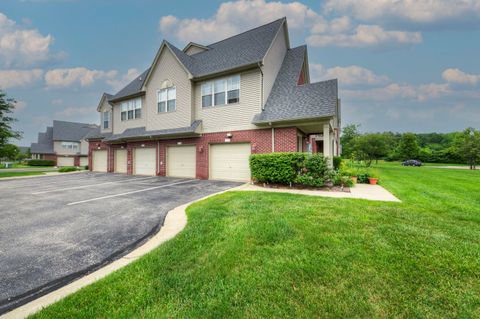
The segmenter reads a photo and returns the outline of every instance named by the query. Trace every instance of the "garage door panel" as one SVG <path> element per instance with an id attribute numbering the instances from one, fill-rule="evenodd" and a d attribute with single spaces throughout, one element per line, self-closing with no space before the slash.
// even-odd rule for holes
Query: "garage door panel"
<path id="1" fill-rule="evenodd" d="M 57 157 L 57 166 L 61 167 L 68 166 L 74 166 L 74 158 L 72 157 Z"/>
<path id="2" fill-rule="evenodd" d="M 172 146 L 167 148 L 167 176 L 179 177 L 192 178 L 196 177 L 196 146 Z"/>
<path id="3" fill-rule="evenodd" d="M 209 170 L 210 174 L 210 179 L 241 181 L 249 181 L 250 179 L 249 157 L 251 152 L 250 144 L 246 143 L 239 144 L 214 144 L 210 146 L 210 166 Z"/>
<path id="4" fill-rule="evenodd" d="M 134 175 L 156 175 L 156 148 L 137 148 L 134 152 Z"/>
<path id="5" fill-rule="evenodd" d="M 107 158 L 108 158 L 106 150 L 96 150 L 92 152 L 92 170 L 96 172 L 107 172 Z"/>
<path id="6" fill-rule="evenodd" d="M 84 166 L 83 167 L 88 165 L 88 157 L 80 157 L 80 166 Z"/>
<path id="7" fill-rule="evenodd" d="M 125 149 L 117 149 L 119 150 L 115 150 L 115 172 L 120 173 L 127 173 L 127 150 Z"/>

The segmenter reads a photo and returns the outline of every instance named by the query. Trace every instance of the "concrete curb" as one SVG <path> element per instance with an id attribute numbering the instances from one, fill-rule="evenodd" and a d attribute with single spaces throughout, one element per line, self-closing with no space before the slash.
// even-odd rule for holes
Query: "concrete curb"
<path id="1" fill-rule="evenodd" d="M 117 270 L 127 265 L 148 253 L 163 243 L 173 238 L 185 228 L 187 221 L 186 208 L 192 204 L 210 197 L 230 191 L 239 190 L 242 186 L 211 194 L 177 207 L 168 212 L 160 231 L 149 240 L 141 246 L 132 251 L 126 255 L 99 269 L 83 277 L 78 279 L 71 283 L 36 299 L 0 316 L 0 319 L 10 319 L 25 318 L 58 301 L 74 293 L 82 288 L 95 282 L 103 278 Z"/>

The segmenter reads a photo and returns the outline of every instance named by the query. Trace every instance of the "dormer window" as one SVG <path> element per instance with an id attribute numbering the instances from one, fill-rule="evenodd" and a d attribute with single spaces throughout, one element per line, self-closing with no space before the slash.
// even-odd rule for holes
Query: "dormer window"
<path id="1" fill-rule="evenodd" d="M 110 114 L 112 114 L 108 111 L 106 111 L 102 113 L 103 119 L 103 127 L 104 129 L 108 129 L 109 128 L 110 118 Z"/>
<path id="2" fill-rule="evenodd" d="M 208 107 L 214 105 L 223 105 L 237 103 L 239 102 L 240 80 L 240 75 L 237 75 L 229 77 L 203 83 L 201 87 L 202 101 L 202 107 Z"/>
<path id="3" fill-rule="evenodd" d="M 165 88 L 158 91 L 158 113 L 172 112 L 176 110 L 176 87 L 172 86 L 174 87 Z"/>

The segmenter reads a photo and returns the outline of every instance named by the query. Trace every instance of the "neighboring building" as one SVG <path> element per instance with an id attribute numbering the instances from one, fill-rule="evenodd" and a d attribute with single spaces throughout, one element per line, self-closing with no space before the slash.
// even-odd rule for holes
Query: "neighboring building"
<path id="1" fill-rule="evenodd" d="M 38 134 L 38 139 L 37 143 L 32 143 L 30 149 L 32 155 L 32 159 L 39 159 L 54 160 L 57 166 L 84 166 L 88 165 L 88 142 L 85 138 L 88 134 L 99 129 L 98 125 L 53 120 L 52 127 L 47 127 L 46 132 L 42 132 Z"/>
<path id="2" fill-rule="evenodd" d="M 97 109 L 101 117 L 101 128 L 86 137 L 90 142 L 90 168 L 95 171 L 114 172 L 143 175 L 156 175 L 208 179 L 235 180 L 250 180 L 249 157 L 250 153 L 290 152 L 301 151 L 320 152 L 330 159 L 339 152 L 340 105 L 338 95 L 337 80 L 310 83 L 307 49 L 305 45 L 290 49 L 287 21 L 283 18 L 273 22 L 209 45 L 189 43 L 182 51 L 165 40 L 161 45 L 151 66 L 124 88 L 114 95 L 103 94 Z"/>

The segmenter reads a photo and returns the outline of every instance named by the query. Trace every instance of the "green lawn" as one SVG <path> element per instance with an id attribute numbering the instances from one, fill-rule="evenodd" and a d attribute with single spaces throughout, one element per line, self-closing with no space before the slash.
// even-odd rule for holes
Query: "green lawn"
<path id="1" fill-rule="evenodd" d="M 274 193 L 231 192 L 191 205 L 188 210 L 189 225 L 178 236 L 136 262 L 38 313 L 34 318 L 259 318 L 264 317 L 287 318 L 471 318 L 480 316 L 480 172 L 381 165 L 377 168 L 381 175 L 382 184 L 396 194 L 404 203 L 373 202 L 361 200 L 324 198 Z"/>
<path id="2" fill-rule="evenodd" d="M 1 172 L 0 173 L 0 178 L 10 177 L 27 176 L 39 175 L 43 175 L 47 172 L 52 172 L 50 171 L 38 171 L 20 172 L 13 172 L 3 171 Z"/>

